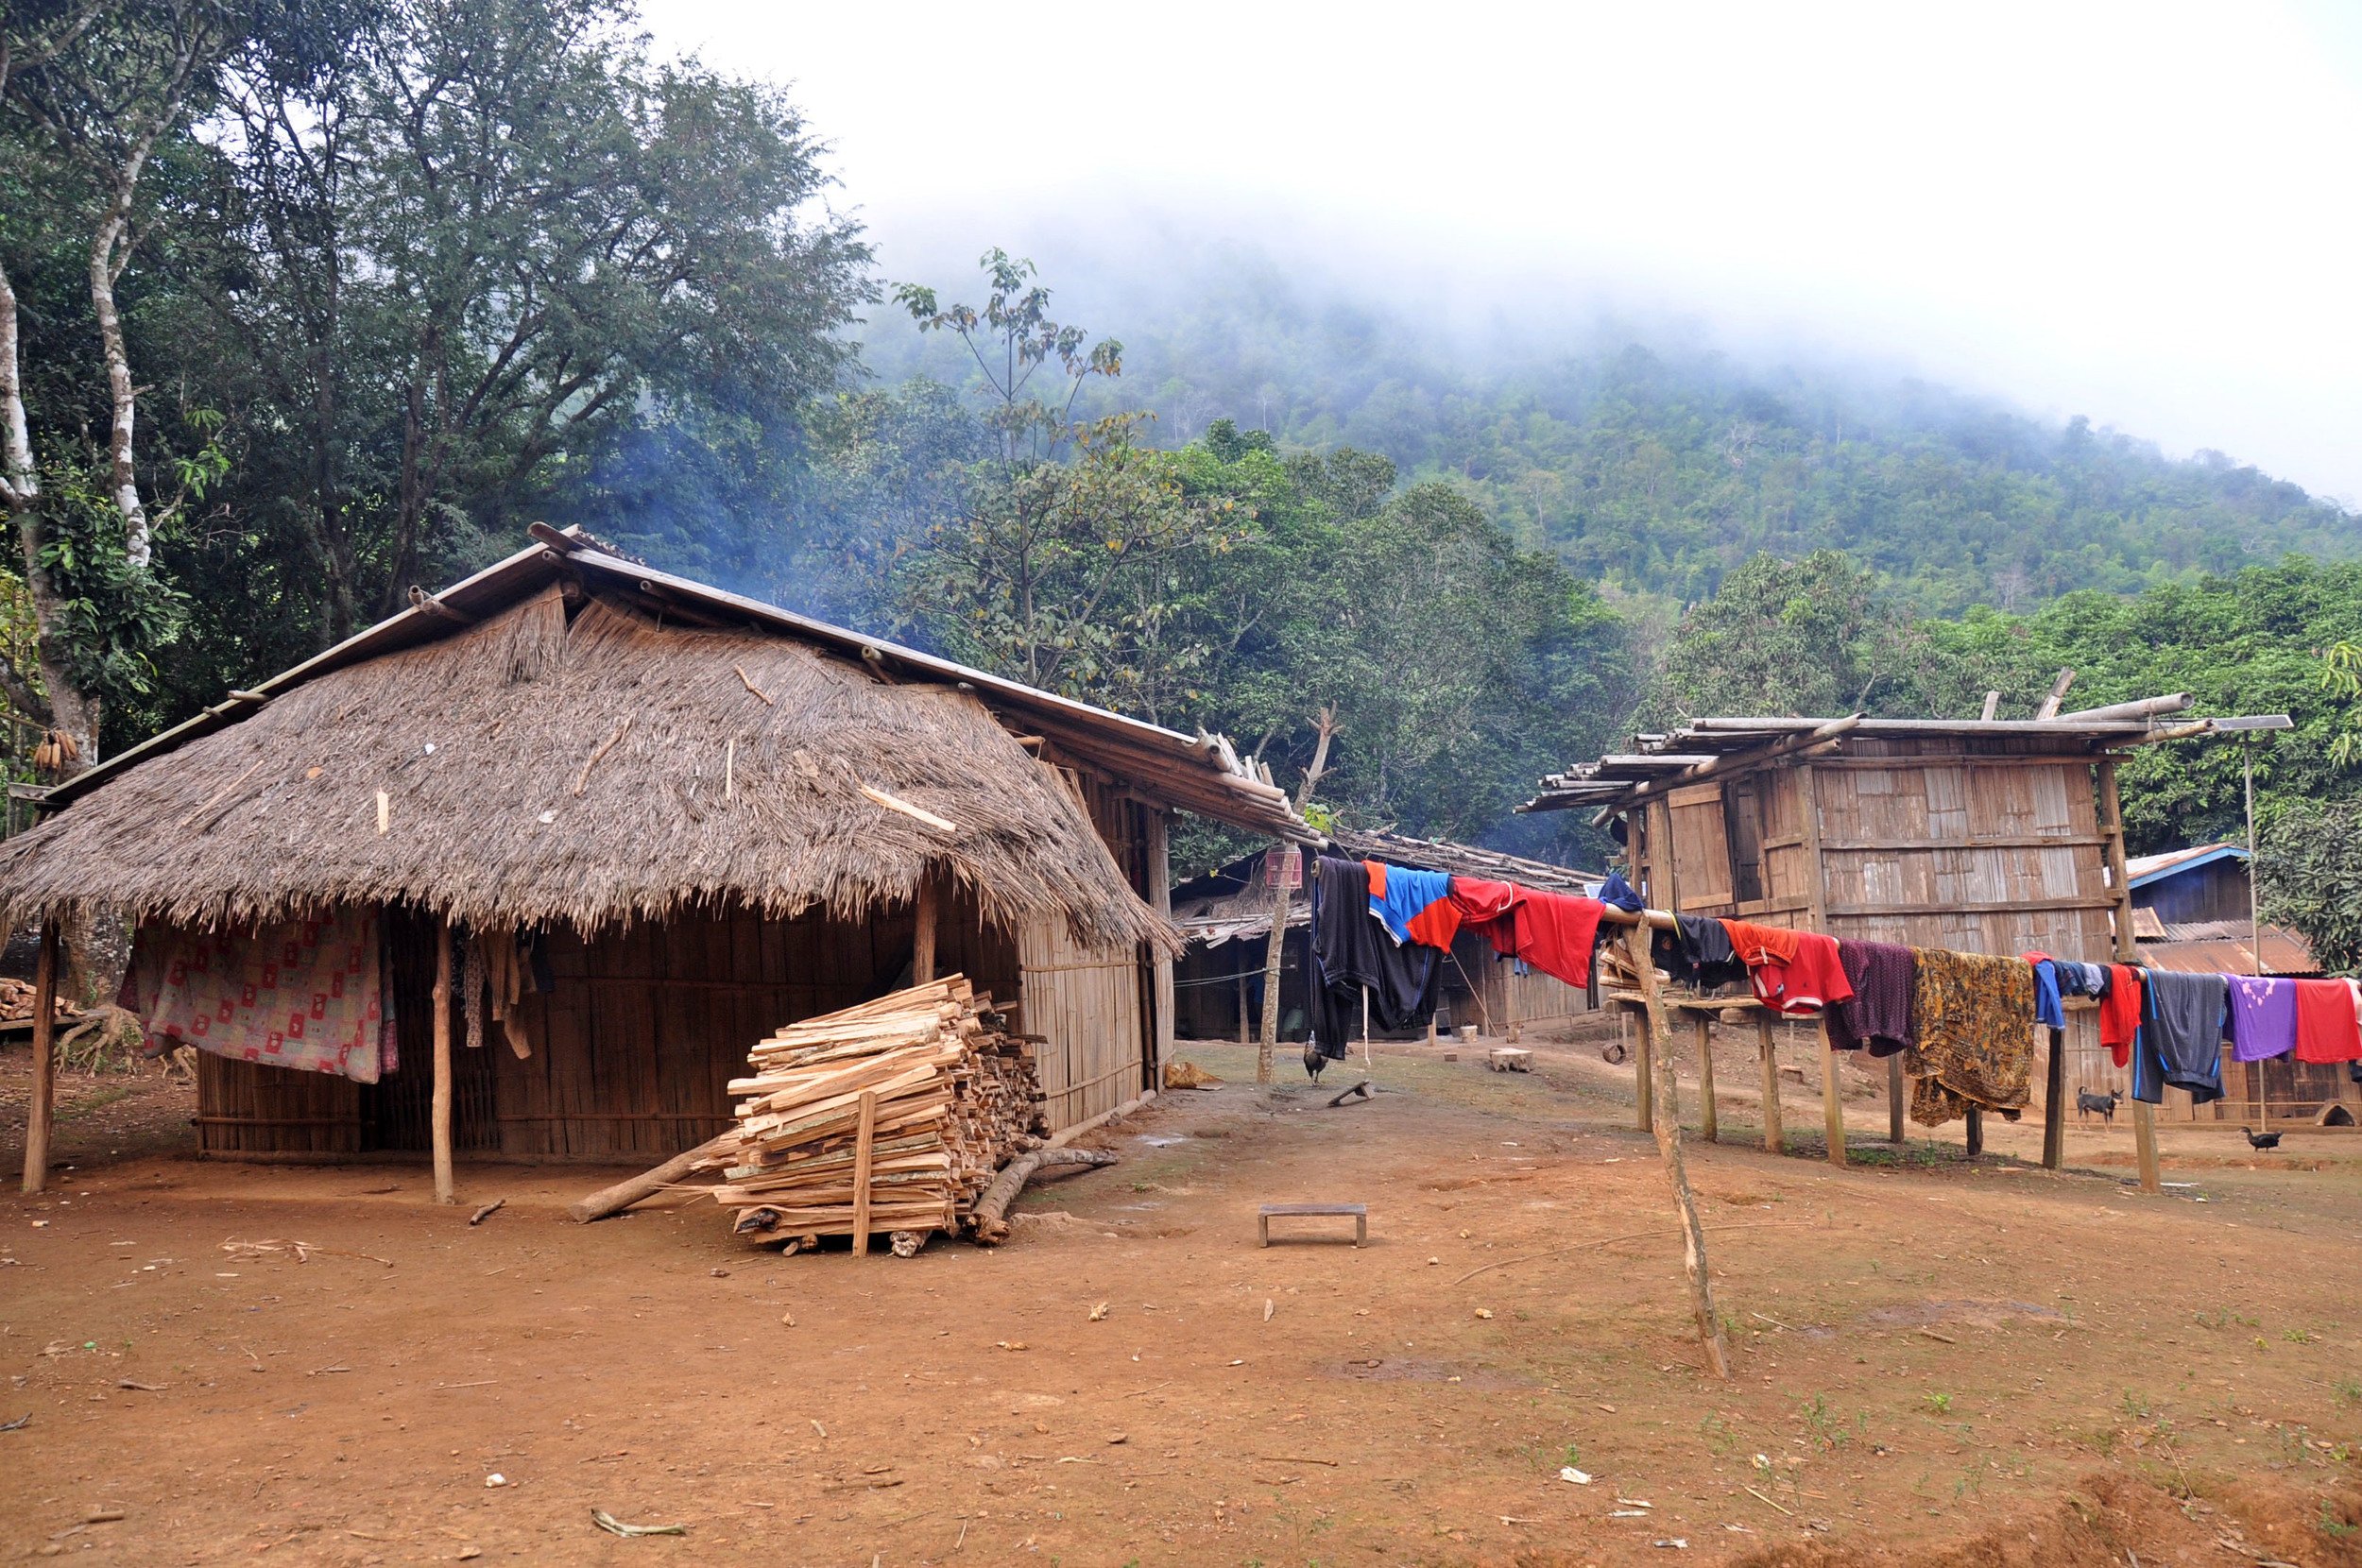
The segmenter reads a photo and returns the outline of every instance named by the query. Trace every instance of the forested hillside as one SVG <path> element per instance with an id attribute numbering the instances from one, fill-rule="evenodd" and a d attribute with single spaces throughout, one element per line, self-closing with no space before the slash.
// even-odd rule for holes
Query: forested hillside
<path id="1" fill-rule="evenodd" d="M 1102 323 L 1126 343 L 1126 375 L 1098 400 L 1155 410 L 1162 439 L 1177 445 L 1224 416 L 1314 451 L 1341 444 L 1386 454 L 1412 479 L 1444 478 L 1469 494 L 1525 548 L 1549 550 L 1580 574 L 1631 590 L 1694 601 L 1753 554 L 1840 549 L 1886 576 L 1891 589 L 1921 609 L 2025 608 L 2078 588 L 2124 592 L 2195 571 L 2226 571 L 2290 551 L 2336 559 L 2362 554 L 2362 520 L 2216 452 L 2174 462 L 2145 442 L 2074 419 L 2062 427 L 1941 388 L 1862 370 L 1797 363 L 1762 370 L 1665 333 L 1543 326 L 1496 338 L 1488 349 L 1455 348 L 1435 327 L 1333 289 L 1292 282 L 1266 261 L 1235 258 L 1218 270 L 1187 263 L 1158 273 L 1157 288 L 1103 286 L 1087 274 L 1061 298 L 1122 298 L 1124 316 Z M 968 373 L 954 354 L 932 353 L 891 319 L 867 333 L 866 356 L 889 377 L 923 368 L 957 382 Z"/>

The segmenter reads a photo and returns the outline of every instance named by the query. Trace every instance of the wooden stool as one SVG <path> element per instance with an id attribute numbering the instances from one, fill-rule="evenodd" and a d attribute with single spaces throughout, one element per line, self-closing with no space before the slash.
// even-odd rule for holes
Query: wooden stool
<path id="1" fill-rule="evenodd" d="M 1513 1048 L 1499 1048 L 1490 1051 L 1487 1064 L 1493 1071 L 1531 1072 L 1532 1050 Z"/>
<path id="2" fill-rule="evenodd" d="M 1349 1217 L 1355 1220 L 1354 1247 L 1360 1248 L 1366 1240 L 1367 1223 L 1367 1206 L 1360 1203 L 1276 1203 L 1261 1205 L 1258 1211 L 1258 1230 L 1261 1246 L 1268 1247 L 1271 1241 L 1270 1223 L 1274 1217 Z"/>

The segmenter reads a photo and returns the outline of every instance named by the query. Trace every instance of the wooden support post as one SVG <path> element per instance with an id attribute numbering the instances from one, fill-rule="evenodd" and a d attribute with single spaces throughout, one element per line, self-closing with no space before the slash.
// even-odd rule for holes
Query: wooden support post
<path id="1" fill-rule="evenodd" d="M 1249 1045 L 1252 1037 L 1250 1020 L 1246 972 L 1242 969 L 1234 976 L 1238 1015 L 1237 1037 L 1238 1043 L 1242 1046 Z"/>
<path id="2" fill-rule="evenodd" d="M 1984 1133 L 1983 1112 L 1980 1106 L 1970 1104 L 1965 1111 L 1965 1137 L 1967 1156 L 1972 1160 L 1980 1157 L 1984 1150 Z"/>
<path id="3" fill-rule="evenodd" d="M 1711 1020 L 1704 1012 L 1694 1014 L 1701 1085 L 1702 1118 L 1701 1136 L 1707 1142 L 1719 1142 L 1718 1108 L 1716 1099 L 1711 1040 Z"/>
<path id="4" fill-rule="evenodd" d="M 1830 1048 L 1826 1018 L 1820 1022 L 1816 1032 L 1822 1065 L 1822 1090 L 1828 1160 L 1834 1165 L 1842 1167 L 1848 1164 L 1844 1140 L 1844 1126 L 1837 1053 Z"/>
<path id="5" fill-rule="evenodd" d="M 1275 903 L 1265 962 L 1264 987 L 1255 1081 L 1261 1086 L 1273 1082 L 1275 1051 L 1280 1020 L 1281 979 L 1288 918 L 1294 890 L 1283 874 L 1274 891 Z M 1267 856 L 1266 864 L 1284 856 L 1301 856 L 1294 844 L 1282 844 Z M 1305 867 L 1306 875 L 1316 874 L 1317 867 Z M 1310 975 L 1307 971 L 1308 999 Z"/>
<path id="6" fill-rule="evenodd" d="M 436 1202 L 448 1205 L 455 1202 L 453 1146 L 453 1078 L 451 1006 L 453 991 L 453 937 L 448 918 L 437 921 L 436 975 L 432 994 L 432 1050 L 431 1144 Z"/>
<path id="7" fill-rule="evenodd" d="M 2100 823 L 2115 907 L 2114 913 L 2115 963 L 2137 963 L 2139 951 L 2133 930 L 2133 907 L 2125 853 L 2121 804 L 2114 761 L 2105 759 L 2097 764 Z M 2135 1099 L 2131 1109 L 2141 1191 L 2162 1194 L 2153 1106 Z"/>
<path id="8" fill-rule="evenodd" d="M 1889 1124 L 1889 1143 L 1900 1146 L 1907 1141 L 1906 1119 L 1907 1089 L 1900 1052 L 1886 1057 Z"/>
<path id="9" fill-rule="evenodd" d="M 1650 930 L 1644 923 L 1628 929 L 1624 937 L 1643 998 L 1642 1039 L 1661 1041 L 1667 1048 L 1647 1053 L 1656 1059 L 1665 1114 L 1656 1117 L 1652 1126 L 1672 1194 L 1685 1238 L 1684 1263 L 1695 1317 L 1708 1368 L 1720 1380 L 1729 1378 L 1729 1355 L 1716 1304 L 1701 1221 L 1686 1174 L 1678 1122 L 1670 1114 L 1673 1065 L 1669 1025 L 1650 951 Z"/>
<path id="10" fill-rule="evenodd" d="M 1154 956 L 1152 973 L 1153 1038 L 1148 1088 L 1161 1086 L 1164 1065 L 1173 1058 L 1176 1033 L 1176 997 L 1172 956 L 1160 950 Z M 1167 813 L 1158 809 L 1146 809 L 1148 861 L 1148 875 L 1152 889 L 1151 905 L 1165 920 L 1171 920 L 1172 907 Z"/>
<path id="11" fill-rule="evenodd" d="M 853 1207 L 851 1246 L 855 1256 L 864 1255 L 869 1249 L 872 1171 L 877 1099 L 875 1089 L 863 1091 L 859 1099 L 859 1112 L 853 1170 Z"/>
<path id="12" fill-rule="evenodd" d="M 935 979 L 939 899 L 935 876 L 932 870 L 922 873 L 915 897 L 915 923 L 912 985 L 925 984 Z"/>
<path id="13" fill-rule="evenodd" d="M 2048 1031 L 2050 1051 L 2045 1080 L 2045 1122 L 2042 1163 L 2046 1169 L 2057 1170 L 2062 1167 L 2063 1133 L 2066 1116 L 2065 1100 L 2065 1064 L 2066 1033 L 2062 1028 Z"/>
<path id="14" fill-rule="evenodd" d="M 28 1196 L 45 1190 L 54 1124 L 55 1084 L 55 1005 L 61 937 L 59 921 L 48 918 L 42 926 L 36 964 L 32 1027 L 32 1076 L 21 1190 Z"/>
<path id="15" fill-rule="evenodd" d="M 1776 1154 L 1784 1152 L 1779 1073 L 1773 1027 L 1769 1014 L 1759 1012 L 1755 1023 L 1762 1081 L 1763 1109 L 1763 1138 L 1766 1150 Z"/>
<path id="16" fill-rule="evenodd" d="M 1653 1131 L 1655 1092 L 1653 1039 L 1656 1031 L 1652 1029 L 1644 1007 L 1635 1013 L 1634 1057 L 1635 1065 L 1636 1125 L 1643 1132 Z M 1654 971 L 1652 967 L 1648 978 L 1652 982 Z"/>

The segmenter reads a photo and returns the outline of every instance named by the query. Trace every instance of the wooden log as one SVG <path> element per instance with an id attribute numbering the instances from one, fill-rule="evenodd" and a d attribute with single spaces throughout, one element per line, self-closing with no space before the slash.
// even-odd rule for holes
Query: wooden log
<path id="1" fill-rule="evenodd" d="M 1066 1148 L 1042 1148 L 1021 1156 L 1001 1170 L 978 1202 L 974 1212 L 975 1238 L 985 1245 L 997 1245 L 1010 1234 L 1005 1213 L 1026 1183 L 1041 1169 L 1064 1167 L 1105 1167 L 1117 1163 L 1117 1156 L 1111 1152 Z"/>
<path id="2" fill-rule="evenodd" d="M 1830 1048 L 1827 1025 L 1824 1017 L 1819 1024 L 1817 1033 L 1822 1067 L 1822 1092 L 1828 1159 L 1831 1164 L 1841 1167 L 1848 1163 L 1845 1146 L 1841 1090 L 1836 1052 Z"/>
<path id="3" fill-rule="evenodd" d="M 646 1172 L 596 1191 L 569 1206 L 568 1217 L 586 1224 L 617 1213 L 686 1179 L 707 1160 L 736 1150 L 740 1141 L 735 1129 L 675 1157 Z"/>
<path id="4" fill-rule="evenodd" d="M 1965 1140 L 1967 1156 L 1972 1160 L 1981 1156 L 1984 1150 L 1984 1130 L 1982 1107 L 1972 1103 L 1965 1110 Z"/>
<path id="5" fill-rule="evenodd" d="M 937 941 L 938 900 L 935 877 L 930 872 L 921 876 L 915 900 L 915 931 L 912 981 L 914 985 L 925 984 L 934 979 Z"/>
<path id="6" fill-rule="evenodd" d="M 1642 991 L 1643 1000 L 1637 1013 L 1635 1048 L 1636 1104 L 1636 1125 L 1641 1132 L 1652 1132 L 1655 1120 L 1654 1051 L 1652 1044 L 1656 1032 L 1650 1027 L 1646 998 L 1652 987 L 1654 972 L 1652 966 L 1648 975 L 1652 985 Z M 1638 926 L 1632 929 L 1636 931 L 1646 929 Z"/>
<path id="7" fill-rule="evenodd" d="M 1694 1195 L 1687 1181 L 1679 1123 L 1670 1113 L 1671 1098 L 1669 1081 L 1652 1129 L 1685 1236 L 1684 1263 L 1694 1314 L 1708 1367 L 1718 1378 L 1727 1380 L 1730 1372 L 1728 1352 L 1713 1293 L 1711 1275 Z M 1669 1048 L 1652 1054 L 1663 1078 L 1669 1081 L 1674 1073 L 1669 1045 L 1669 1023 L 1650 953 L 1650 932 L 1644 924 L 1628 929 L 1624 937 L 1644 999 L 1643 1040 L 1654 1035 Z"/>
<path id="8" fill-rule="evenodd" d="M 2131 1106 L 2140 1187 L 2145 1193 L 2163 1193 L 2161 1172 L 2156 1136 L 2154 1107 L 2145 1101 L 2133 1100 Z"/>
<path id="9" fill-rule="evenodd" d="M 1886 1058 L 1887 1097 L 1889 1122 L 1888 1142 L 1899 1146 L 1907 1140 L 1906 1120 L 1907 1089 L 1900 1052 Z"/>
<path id="10" fill-rule="evenodd" d="M 55 1120 L 55 1007 L 61 936 L 60 923 L 54 918 L 43 922 L 36 963 L 32 1020 L 32 1074 L 22 1185 L 24 1194 L 37 1194 L 45 1190 Z"/>
<path id="11" fill-rule="evenodd" d="M 2053 1029 L 2049 1031 L 2049 1052 L 2045 1082 L 2043 1165 L 2047 1169 L 2057 1170 L 2062 1167 L 2065 1112 L 2065 1057 L 2066 1037 L 2064 1030 Z"/>
<path id="12" fill-rule="evenodd" d="M 860 1097 L 857 1138 L 852 1170 L 853 1193 L 853 1250 L 857 1256 L 867 1253 L 869 1240 L 873 1154 L 877 1112 L 878 1092 L 874 1089 L 864 1091 Z"/>
<path id="13" fill-rule="evenodd" d="M 1719 1129 L 1711 1038 L 1711 1020 L 1707 1014 L 1699 1011 L 1693 1017 L 1698 1054 L 1701 1084 L 1702 1117 L 1701 1137 L 1707 1142 L 1719 1142 Z"/>
<path id="14" fill-rule="evenodd" d="M 448 918 L 437 921 L 436 974 L 433 989 L 431 1142 L 436 1202 L 446 1205 L 455 1203 L 452 1126 L 453 1083 L 451 1004 L 453 984 L 453 939 Z"/>
<path id="15" fill-rule="evenodd" d="M 1762 1084 L 1763 1107 L 1763 1139 L 1765 1150 L 1777 1154 L 1784 1152 L 1779 1073 L 1772 1023 L 1768 1014 L 1758 1014 L 1755 1023 Z"/>

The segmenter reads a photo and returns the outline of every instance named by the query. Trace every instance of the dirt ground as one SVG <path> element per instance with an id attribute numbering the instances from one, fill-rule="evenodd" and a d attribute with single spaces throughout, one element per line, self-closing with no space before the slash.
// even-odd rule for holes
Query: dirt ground
<path id="1" fill-rule="evenodd" d="M 1661 1563 L 2361 1564 L 2362 1142 L 2291 1133 L 2283 1156 L 2251 1156 L 2234 1129 L 2165 1130 L 2166 1197 L 2129 1188 L 2130 1127 L 2070 1131 L 2067 1174 L 2031 1169 L 2039 1128 L 1995 1127 L 1985 1162 L 1965 1164 L 1959 1134 L 1891 1149 L 1874 1092 L 1855 1106 L 1853 1167 L 1761 1151 L 1754 1097 L 1725 1088 L 1720 1145 L 1689 1147 L 1736 1368 L 1726 1384 L 1702 1371 L 1654 1145 L 1632 1127 L 1631 1068 L 1605 1065 L 1592 1039 L 1542 1047 L 1533 1075 L 1499 1075 L 1423 1047 L 1380 1048 L 1375 1099 L 1326 1107 L 1356 1064 L 1313 1092 L 1291 1058 L 1267 1096 L 1238 1046 L 1187 1048 L 1225 1087 L 1173 1094 L 1094 1140 L 1123 1159 L 1029 1193 L 1016 1238 L 997 1252 L 938 1241 L 916 1258 L 777 1255 L 738 1242 L 711 1205 L 649 1210 L 584 1229 L 559 1211 L 609 1172 L 463 1165 L 461 1208 L 436 1208 L 422 1167 L 252 1167 L 189 1158 L 189 1092 L 156 1076 L 66 1082 L 53 1192 L 0 1207 L 1 1422 L 0 1553 L 127 1563 L 522 1561 L 600 1564 Z M 1256 1205 L 1308 1199 L 1368 1203 L 1369 1245 L 1339 1245 L 1333 1223 L 1258 1249 Z M 0 1057 L 6 1170 L 18 1168 L 26 1069 L 22 1049 Z M 593 1526 L 592 1510 L 687 1534 L 619 1540 Z M 1818 1135 L 1817 1102 L 1797 1091 L 1787 1123 Z"/>

